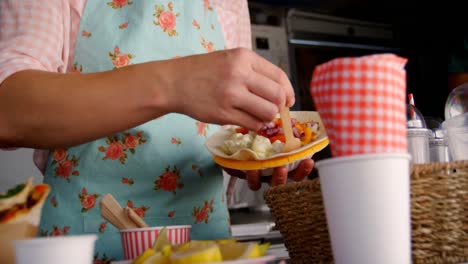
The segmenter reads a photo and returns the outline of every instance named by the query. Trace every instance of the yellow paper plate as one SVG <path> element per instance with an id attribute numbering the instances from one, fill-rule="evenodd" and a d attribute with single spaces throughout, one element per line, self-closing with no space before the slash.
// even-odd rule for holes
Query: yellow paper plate
<path id="1" fill-rule="evenodd" d="M 283 153 L 279 153 L 263 159 L 259 158 L 256 153 L 248 149 L 243 149 L 231 155 L 226 154 L 219 148 L 223 143 L 231 134 L 227 128 L 223 128 L 207 139 L 206 144 L 207 148 L 212 154 L 215 162 L 223 167 L 240 170 L 263 170 L 270 169 L 276 167 L 287 165 L 289 171 L 295 168 L 301 160 L 312 157 L 317 152 L 321 150 L 327 146 L 329 142 L 324 126 L 317 111 L 291 111 L 291 116 L 300 122 L 315 121 L 319 123 L 319 135 L 314 141 L 290 152 Z M 261 175 L 271 175 L 270 172 L 263 171 Z"/>

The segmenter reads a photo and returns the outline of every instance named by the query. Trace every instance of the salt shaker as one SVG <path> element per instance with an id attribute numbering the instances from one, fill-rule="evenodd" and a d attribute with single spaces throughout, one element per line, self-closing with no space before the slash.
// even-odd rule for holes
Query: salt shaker
<path id="1" fill-rule="evenodd" d="M 429 139 L 429 143 L 430 161 L 433 162 L 448 162 L 451 160 L 448 143 L 445 137 L 444 136 L 443 130 L 439 129 L 435 130 L 434 130 Z"/>
<path id="2" fill-rule="evenodd" d="M 432 134 L 431 130 L 427 129 L 426 124 L 423 117 L 420 113 L 419 110 L 409 103 L 407 106 L 407 136 L 408 142 L 407 142 L 409 154 L 412 156 L 412 163 L 417 164 L 430 163 L 430 155 L 429 140 Z"/>

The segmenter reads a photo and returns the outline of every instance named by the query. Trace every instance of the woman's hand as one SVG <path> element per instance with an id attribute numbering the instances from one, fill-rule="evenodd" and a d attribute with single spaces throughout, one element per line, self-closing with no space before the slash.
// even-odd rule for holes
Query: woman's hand
<path id="1" fill-rule="evenodd" d="M 263 182 L 268 182 L 271 186 L 275 186 L 285 184 L 289 178 L 295 181 L 301 181 L 310 174 L 314 166 L 314 161 L 311 159 L 302 160 L 296 169 L 288 173 L 287 169 L 285 166 L 274 168 L 273 175 L 271 176 L 261 176 L 259 170 L 248 171 L 245 173 L 241 171 L 227 168 L 223 168 L 227 173 L 233 177 L 239 178 L 247 180 L 249 188 L 253 190 L 257 190 L 261 188 Z M 234 183 L 235 185 L 235 180 L 230 182 L 230 187 L 232 190 Z"/>
<path id="2" fill-rule="evenodd" d="M 215 52 L 207 54 L 190 56 L 161 62 L 161 67 L 154 67 L 164 72 L 159 72 L 155 75 L 164 79 L 155 80 L 155 86 L 163 87 L 162 95 L 163 105 L 170 112 L 175 112 L 185 114 L 206 123 L 227 124 L 239 125 L 254 131 L 259 130 L 264 123 L 273 120 L 278 111 L 281 104 L 294 105 L 294 91 L 286 74 L 279 68 L 254 52 L 247 49 L 240 48 Z"/>

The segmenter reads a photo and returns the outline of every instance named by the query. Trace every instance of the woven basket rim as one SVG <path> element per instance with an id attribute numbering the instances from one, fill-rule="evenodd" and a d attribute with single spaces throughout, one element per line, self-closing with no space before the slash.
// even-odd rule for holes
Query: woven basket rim
<path id="1" fill-rule="evenodd" d="M 412 171 L 415 172 L 424 173 L 428 173 L 433 172 L 438 170 L 455 169 L 468 169 L 468 160 L 457 160 L 459 161 L 443 162 L 435 162 L 423 164 L 415 164 L 411 166 Z"/>

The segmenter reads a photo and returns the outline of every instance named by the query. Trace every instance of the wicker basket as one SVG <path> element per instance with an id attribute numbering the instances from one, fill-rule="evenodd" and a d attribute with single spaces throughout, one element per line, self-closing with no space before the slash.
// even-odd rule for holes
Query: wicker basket
<path id="1" fill-rule="evenodd" d="M 416 165 L 412 166 L 411 180 L 412 256 L 414 264 L 429 264 L 434 263 L 447 264 L 468 262 L 468 161 L 459 161 L 448 163 L 435 163 Z M 314 180 L 292 183 L 268 189 L 265 193 L 265 200 L 275 220 L 277 229 L 281 232 L 285 245 L 288 250 L 292 263 L 333 263 L 332 255 L 319 179 Z"/>

